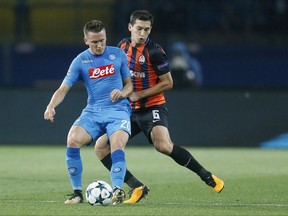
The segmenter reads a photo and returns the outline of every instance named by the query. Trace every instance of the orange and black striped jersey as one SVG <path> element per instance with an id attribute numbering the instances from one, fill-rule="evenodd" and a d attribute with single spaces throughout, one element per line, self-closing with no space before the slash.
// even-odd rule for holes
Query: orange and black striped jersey
<path id="1" fill-rule="evenodd" d="M 132 47 L 132 44 L 130 38 L 124 38 L 117 46 L 125 51 L 128 61 L 128 65 L 130 69 L 131 76 L 135 92 L 147 89 L 152 87 L 161 81 L 158 77 L 171 71 L 170 69 L 166 54 L 161 46 L 155 43 L 148 38 L 145 44 L 137 47 Z M 131 104 L 133 110 L 136 111 L 151 107 L 157 105 L 165 104 L 166 103 L 163 91 L 162 93 L 146 98 L 144 98 L 136 102 Z"/>

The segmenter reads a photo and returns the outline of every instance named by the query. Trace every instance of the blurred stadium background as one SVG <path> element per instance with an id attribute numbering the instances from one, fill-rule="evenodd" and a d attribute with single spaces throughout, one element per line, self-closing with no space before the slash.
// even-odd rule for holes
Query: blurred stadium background
<path id="1" fill-rule="evenodd" d="M 155 15 L 155 21 L 151 37 L 164 47 L 169 57 L 175 82 L 175 88 L 167 94 L 168 106 L 170 113 L 170 128 L 173 140 L 180 145 L 200 146 L 259 147 L 288 148 L 288 141 L 286 134 L 288 127 L 288 95 L 288 0 L 138 0 L 0 0 L 0 97 L 1 103 L 0 144 L 65 144 L 67 132 L 86 102 L 86 94 L 80 86 L 74 87 L 57 111 L 56 121 L 53 125 L 43 120 L 43 113 L 48 102 L 65 75 L 71 61 L 79 52 L 86 48 L 82 40 L 83 36 L 82 29 L 84 24 L 91 19 L 103 20 L 107 28 L 109 45 L 116 45 L 122 37 L 130 36 L 127 27 L 130 13 L 136 9 L 148 9 Z M 144 144 L 141 136 L 131 141 L 131 145 Z"/>

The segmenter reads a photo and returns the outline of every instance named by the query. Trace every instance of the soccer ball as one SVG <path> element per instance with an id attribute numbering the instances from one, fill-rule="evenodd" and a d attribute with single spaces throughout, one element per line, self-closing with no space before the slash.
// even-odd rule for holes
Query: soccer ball
<path id="1" fill-rule="evenodd" d="M 86 190 L 86 199 L 89 204 L 93 206 L 97 206 L 100 205 L 105 206 L 109 205 L 112 201 L 113 194 L 112 187 L 106 182 L 101 180 L 97 180 L 88 185 L 87 189 Z"/>

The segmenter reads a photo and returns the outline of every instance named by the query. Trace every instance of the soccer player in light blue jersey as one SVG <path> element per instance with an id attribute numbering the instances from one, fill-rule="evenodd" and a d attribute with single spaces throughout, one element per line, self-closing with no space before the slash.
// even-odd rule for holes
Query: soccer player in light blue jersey
<path id="1" fill-rule="evenodd" d="M 130 124 L 130 119 L 131 109 L 127 97 L 133 90 L 126 54 L 119 48 L 110 46 L 106 46 L 106 31 L 104 26 L 101 21 L 93 20 L 85 24 L 84 29 L 84 43 L 90 47 L 81 53 L 72 61 L 67 74 L 59 88 L 54 93 L 48 105 L 44 114 L 44 119 L 53 122 L 56 113 L 55 108 L 61 103 L 72 86 L 78 81 L 83 81 L 88 94 L 87 105 L 83 110 L 80 116 L 73 124 L 68 134 L 66 153 L 66 160 L 71 184 L 74 191 L 70 198 L 65 201 L 66 204 L 83 203 L 82 186 L 82 162 L 80 153 L 80 149 L 83 145 L 90 144 L 95 139 L 106 133 L 108 134 L 110 145 L 112 164 L 110 174 L 113 190 L 113 204 L 118 204 L 122 203 L 125 197 L 125 193 L 122 189 L 124 178 L 126 171 L 126 165 L 124 149 L 131 133 Z"/>

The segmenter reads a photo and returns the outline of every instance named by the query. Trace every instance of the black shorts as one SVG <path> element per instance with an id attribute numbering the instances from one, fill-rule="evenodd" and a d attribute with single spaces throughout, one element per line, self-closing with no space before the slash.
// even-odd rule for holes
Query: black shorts
<path id="1" fill-rule="evenodd" d="M 168 128 L 168 110 L 165 104 L 164 105 L 160 105 L 151 107 L 144 110 L 138 111 L 133 111 L 131 117 L 131 138 L 135 136 L 141 132 L 143 132 L 146 137 L 147 137 L 148 141 L 152 144 L 151 136 L 150 133 L 153 127 L 159 125 L 163 126 Z"/>

